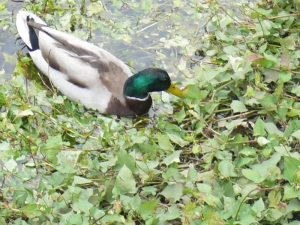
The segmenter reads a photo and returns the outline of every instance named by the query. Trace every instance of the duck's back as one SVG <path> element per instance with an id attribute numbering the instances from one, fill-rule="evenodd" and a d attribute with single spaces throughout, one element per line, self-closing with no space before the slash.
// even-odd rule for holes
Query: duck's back
<path id="1" fill-rule="evenodd" d="M 69 34 L 47 27 L 46 23 L 32 13 L 22 10 L 18 13 L 16 22 L 18 31 L 21 37 L 27 46 L 30 54 L 36 66 L 43 72 L 60 91 L 71 99 L 80 102 L 89 108 L 96 108 L 102 113 L 115 114 L 127 116 L 136 114 L 127 107 L 123 93 L 123 86 L 128 77 L 133 74 L 125 64 L 110 53 L 96 46 L 82 40 Z"/>

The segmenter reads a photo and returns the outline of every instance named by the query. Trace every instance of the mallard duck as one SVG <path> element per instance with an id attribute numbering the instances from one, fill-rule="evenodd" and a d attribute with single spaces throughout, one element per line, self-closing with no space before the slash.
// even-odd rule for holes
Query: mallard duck
<path id="1" fill-rule="evenodd" d="M 166 91 L 182 98 L 182 91 L 175 86 L 171 81 L 168 73 L 164 70 L 156 68 L 149 68 L 141 71 L 133 75 L 127 66 L 120 60 L 107 51 L 67 33 L 50 28 L 42 19 L 28 11 L 20 10 L 17 15 L 16 20 L 16 27 L 21 38 L 27 46 L 30 55 L 34 63 L 39 70 L 50 79 L 50 80 L 61 92 L 72 100 L 82 103 L 85 107 L 98 109 L 100 113 L 107 114 L 113 114 L 123 116 L 132 116 L 146 114 L 152 105 L 152 99 L 149 92 L 153 92 Z"/>

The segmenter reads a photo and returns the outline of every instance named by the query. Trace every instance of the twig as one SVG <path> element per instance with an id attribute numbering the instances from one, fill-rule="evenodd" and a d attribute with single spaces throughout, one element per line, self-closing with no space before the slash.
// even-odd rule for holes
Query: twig
<path id="1" fill-rule="evenodd" d="M 216 120 L 216 122 L 223 121 L 223 120 L 227 120 L 236 118 L 240 118 L 245 117 L 245 116 L 253 113 L 257 111 L 250 111 L 252 112 L 248 112 L 237 115 L 232 116 L 223 118 Z"/>
<path id="2" fill-rule="evenodd" d="M 159 22 L 154 22 L 153 24 L 149 25 L 146 27 L 136 32 L 136 34 L 138 34 L 147 29 L 157 24 Z"/>

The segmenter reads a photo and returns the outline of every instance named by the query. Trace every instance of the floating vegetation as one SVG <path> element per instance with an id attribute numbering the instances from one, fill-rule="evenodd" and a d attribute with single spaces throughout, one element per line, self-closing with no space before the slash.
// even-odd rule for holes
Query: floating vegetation
<path id="1" fill-rule="evenodd" d="M 133 118 L 122 118 L 100 114 L 95 110 L 87 110 L 80 104 L 69 100 L 55 89 L 47 79 L 36 70 L 26 52 L 17 41 L 18 54 L 6 50 L 8 37 L 14 43 L 16 30 L 12 5 L 8 2 L 0 3 L 0 58 L 2 67 L 0 71 L 0 161 L 1 192 L 0 217 L 1 224 L 201 224 L 271 224 L 294 225 L 299 224 L 300 202 L 300 153 L 300 126 L 299 15 L 297 1 L 264 1 L 260 3 L 238 2 L 226 3 L 175 0 L 171 1 L 71 1 L 46 1 L 18 3 L 17 8 L 24 7 L 40 16 L 50 25 L 60 30 L 71 33 L 102 47 L 127 63 L 134 72 L 152 66 L 163 68 L 179 80 L 182 87 L 186 87 L 186 99 L 176 99 L 165 93 L 152 95 L 155 103 L 148 116 Z"/>

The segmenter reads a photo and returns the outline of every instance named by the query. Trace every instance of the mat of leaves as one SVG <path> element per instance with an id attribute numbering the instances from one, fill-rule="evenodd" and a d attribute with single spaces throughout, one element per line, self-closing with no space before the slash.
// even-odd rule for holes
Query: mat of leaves
<path id="1" fill-rule="evenodd" d="M 0 173 L 1 186 L 0 217 L 1 224 L 206 224 L 271 224 L 294 225 L 299 224 L 300 212 L 300 122 L 299 17 L 297 1 L 265 1 L 260 4 L 249 3 L 221 4 L 214 2 L 205 5 L 195 1 L 160 1 L 150 0 L 139 2 L 118 0 L 90 2 L 62 1 L 41 1 L 33 3 L 23 3 L 26 8 L 42 16 L 52 26 L 68 32 L 74 31 L 76 35 L 105 47 L 137 70 L 151 66 L 148 61 L 168 70 L 173 78 L 177 77 L 188 90 L 187 99 L 176 99 L 165 93 L 153 95 L 155 105 L 149 116 L 132 119 L 101 115 L 65 98 L 34 68 L 30 58 L 22 53 L 5 58 L 7 63 L 18 61 L 13 74 L 8 74 L 2 69 L 0 76 Z M 17 31 L 5 2 L 0 5 L 0 24 L 13 35 Z M 116 49 L 114 43 L 120 43 Z"/>

